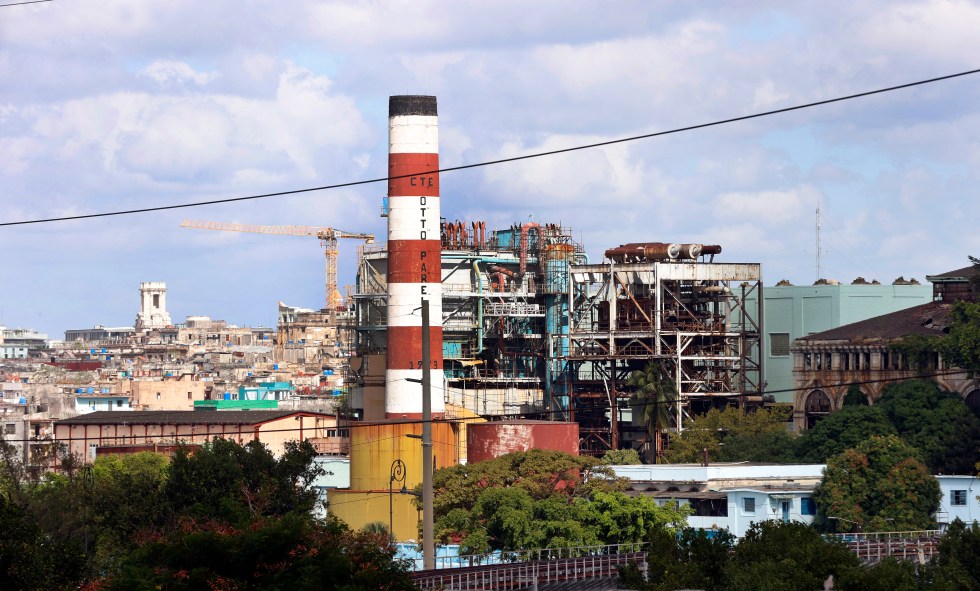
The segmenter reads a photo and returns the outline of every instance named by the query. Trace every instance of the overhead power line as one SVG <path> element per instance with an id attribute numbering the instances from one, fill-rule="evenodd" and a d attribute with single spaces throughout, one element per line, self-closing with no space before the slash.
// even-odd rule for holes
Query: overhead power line
<path id="1" fill-rule="evenodd" d="M 651 133 L 559 149 L 433 170 L 418 171 L 411 174 L 388 177 L 384 177 L 299 189 L 254 195 L 168 205 L 77 215 L 7 222 L 0 222 L 0 227 L 77 220 L 162 211 L 253 200 L 372 184 L 419 175 L 451 172 L 544 157 L 624 143 L 717 126 L 840 102 L 938 82 L 980 73 L 980 68 L 957 73 L 854 94 L 741 116 Z"/>
<path id="2" fill-rule="evenodd" d="M 54 1 L 52 0 L 29 0 L 27 1 L 4 4 L 0 4 L 0 8 L 18 6 L 32 4 Z"/>

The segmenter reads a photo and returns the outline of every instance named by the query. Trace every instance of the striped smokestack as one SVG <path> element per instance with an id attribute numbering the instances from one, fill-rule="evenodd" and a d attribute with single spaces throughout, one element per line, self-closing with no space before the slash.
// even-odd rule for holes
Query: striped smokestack
<path id="1" fill-rule="evenodd" d="M 388 263 L 387 356 L 385 412 L 387 418 L 422 418 L 422 371 L 431 371 L 433 417 L 444 414 L 443 392 L 441 264 L 439 174 L 438 147 L 438 122 L 436 96 L 391 96 L 389 102 Z M 422 320 L 420 306 L 423 299 L 428 300 L 430 323 L 430 362 L 428 368 L 422 368 Z"/>

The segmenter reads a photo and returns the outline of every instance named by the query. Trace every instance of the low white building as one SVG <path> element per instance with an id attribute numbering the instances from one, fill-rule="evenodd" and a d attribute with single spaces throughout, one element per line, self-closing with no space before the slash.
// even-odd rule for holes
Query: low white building
<path id="1" fill-rule="evenodd" d="M 937 478 L 942 492 L 941 505 L 937 517 L 941 528 L 945 528 L 956 519 L 959 519 L 968 525 L 980 521 L 980 485 L 976 476 L 950 475 L 938 475 Z"/>
<path id="2" fill-rule="evenodd" d="M 610 466 L 615 474 L 631 481 L 632 494 L 655 497 L 660 505 L 675 500 L 692 508 L 693 512 L 688 518 L 688 526 L 698 529 L 715 530 L 726 529 L 737 537 L 743 536 L 753 523 L 763 521 L 813 523 L 816 512 L 813 491 L 822 479 L 825 464 L 778 464 L 718 463 L 706 466 L 694 464 L 671 464 Z M 941 505 L 935 516 L 941 529 L 958 518 L 968 524 L 980 521 L 980 482 L 976 476 L 938 475 L 937 479 L 942 493 Z"/>
<path id="3" fill-rule="evenodd" d="M 788 522 L 812 523 L 816 512 L 812 492 L 822 478 L 824 464 L 788 465 L 778 464 L 719 463 L 706 466 L 694 464 L 676 464 L 611 466 L 617 476 L 628 478 L 631 482 L 632 493 L 653 496 L 661 505 L 674 500 L 692 507 L 693 513 L 687 520 L 692 528 L 710 530 L 727 530 L 737 537 L 743 536 L 752 524 L 759 521 L 774 520 Z"/>

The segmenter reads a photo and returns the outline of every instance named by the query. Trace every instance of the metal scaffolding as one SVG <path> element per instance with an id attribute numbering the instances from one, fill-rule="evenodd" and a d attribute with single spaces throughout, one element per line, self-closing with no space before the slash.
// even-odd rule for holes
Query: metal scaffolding
<path id="1" fill-rule="evenodd" d="M 684 419 L 718 405 L 741 404 L 761 398 L 762 357 L 760 353 L 762 328 L 761 304 L 746 306 L 747 297 L 762 290 L 760 264 L 700 262 L 696 260 L 632 261 L 570 266 L 568 287 L 569 325 L 568 335 L 557 335 L 554 349 L 568 352 L 555 358 L 560 368 L 556 388 L 564 395 L 553 397 L 554 410 L 580 422 L 584 453 L 602 454 L 605 450 L 619 448 L 620 424 L 622 400 L 630 396 L 626 384 L 630 374 L 658 361 L 670 377 L 679 396 L 671 408 L 676 429 L 683 429 Z M 762 303 L 761 292 L 755 301 Z"/>

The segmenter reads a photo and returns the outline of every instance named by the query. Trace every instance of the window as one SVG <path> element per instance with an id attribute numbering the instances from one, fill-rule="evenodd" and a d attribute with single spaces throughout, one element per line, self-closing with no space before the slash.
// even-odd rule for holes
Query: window
<path id="1" fill-rule="evenodd" d="M 187 399 L 190 400 L 192 399 L 192 392 L 187 392 Z"/>
<path id="2" fill-rule="evenodd" d="M 122 407 L 122 400 L 116 400 L 116 406 L 118 407 Z"/>
<path id="3" fill-rule="evenodd" d="M 756 499 L 753 497 L 747 497 L 743 499 L 743 511 L 746 513 L 754 513 L 755 511 Z"/>
<path id="4" fill-rule="evenodd" d="M 967 503 L 967 490 L 951 490 L 951 505 L 956 506 L 965 506 Z"/>
<path id="5" fill-rule="evenodd" d="M 801 515 L 815 515 L 816 512 L 814 499 L 811 497 L 803 497 L 800 499 L 801 503 Z"/>
<path id="6" fill-rule="evenodd" d="M 9 423 L 5 424 L 5 433 L 9 435 L 15 434 L 16 432 L 16 424 L 14 423 Z"/>
<path id="7" fill-rule="evenodd" d="M 786 357 L 790 355 L 789 345 L 790 346 L 788 333 L 770 333 L 770 357 Z"/>
<path id="8" fill-rule="evenodd" d="M 156 394 L 156 399 L 159 400 L 161 399 L 161 394 L 162 393 L 158 392 Z"/>

